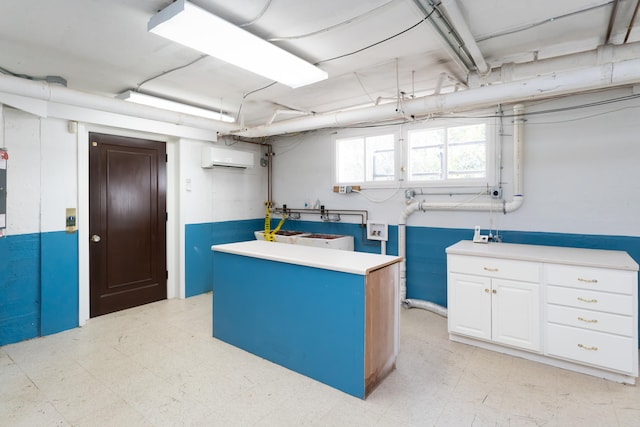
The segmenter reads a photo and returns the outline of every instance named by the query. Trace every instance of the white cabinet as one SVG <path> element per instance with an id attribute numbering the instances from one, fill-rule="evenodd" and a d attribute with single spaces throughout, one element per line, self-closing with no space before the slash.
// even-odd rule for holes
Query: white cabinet
<path id="1" fill-rule="evenodd" d="M 547 354 L 592 365 L 604 367 L 623 372 L 633 373 L 638 363 L 637 355 L 638 343 L 635 336 L 638 321 L 633 318 L 638 297 L 634 297 L 634 273 L 595 268 L 549 265 L 547 269 L 547 327 L 546 342 Z"/>
<path id="2" fill-rule="evenodd" d="M 447 248 L 448 282 L 448 321 L 450 338 L 454 340 L 625 383 L 634 383 L 638 373 L 638 265 L 626 252 L 511 244 L 475 244 L 466 240 Z"/>
<path id="3" fill-rule="evenodd" d="M 478 258 L 455 255 L 451 255 L 450 260 L 448 295 L 449 331 L 485 340 L 534 351 L 540 351 L 540 307 L 539 278 L 539 267 L 535 264 L 516 262 L 505 260 L 484 260 L 478 265 Z M 513 279 L 497 277 L 513 277 Z"/>

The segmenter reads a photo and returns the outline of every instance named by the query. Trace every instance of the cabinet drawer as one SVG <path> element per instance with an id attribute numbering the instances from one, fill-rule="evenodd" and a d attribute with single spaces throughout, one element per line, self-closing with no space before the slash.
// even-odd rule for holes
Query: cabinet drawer
<path id="1" fill-rule="evenodd" d="M 457 255 L 448 255 L 447 262 L 449 271 L 466 274 L 488 277 L 510 279 L 532 282 L 539 282 L 540 278 L 540 268 L 539 264 L 530 262 L 509 260 L 497 258 L 491 258 Z"/>
<path id="2" fill-rule="evenodd" d="M 631 338 L 623 337 L 565 326 L 552 324 L 547 324 L 547 340 L 546 353 L 550 355 L 628 373 L 634 373 L 637 368 L 638 359 L 634 359 L 634 345 L 638 344 Z"/>
<path id="3" fill-rule="evenodd" d="M 631 296 L 601 292 L 555 286 L 547 286 L 547 302 L 553 304 L 564 305 L 588 310 L 592 310 L 630 316 L 633 314 L 634 302 Z"/>
<path id="4" fill-rule="evenodd" d="M 546 265 L 546 269 L 547 283 L 553 285 L 560 285 L 583 289 L 612 292 L 631 295 L 633 293 L 634 279 L 635 272 L 597 268 L 576 266 L 558 265 Z"/>
<path id="5" fill-rule="evenodd" d="M 547 307 L 547 322 L 555 323 L 597 331 L 604 332 L 633 337 L 634 324 L 631 316 L 624 316 L 594 311 L 577 309 L 549 304 Z"/>

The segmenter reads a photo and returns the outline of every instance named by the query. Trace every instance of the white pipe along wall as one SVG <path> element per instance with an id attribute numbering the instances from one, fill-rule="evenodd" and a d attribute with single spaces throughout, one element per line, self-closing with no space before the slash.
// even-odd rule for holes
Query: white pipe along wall
<path id="1" fill-rule="evenodd" d="M 398 223 L 398 256 L 402 258 L 400 266 L 400 301 L 406 308 L 422 308 L 436 313 L 446 317 L 447 309 L 430 302 L 406 298 L 406 226 L 408 217 L 418 210 L 425 212 L 432 210 L 443 210 L 452 211 L 456 210 L 475 211 L 485 211 L 496 210 L 497 203 L 491 202 L 452 203 L 448 202 L 412 202 L 401 213 Z M 502 202 L 503 213 L 513 212 L 521 207 L 524 201 L 523 188 L 523 170 L 524 118 L 524 107 L 521 103 L 513 106 L 514 118 L 513 163 L 514 185 L 512 202 Z"/>

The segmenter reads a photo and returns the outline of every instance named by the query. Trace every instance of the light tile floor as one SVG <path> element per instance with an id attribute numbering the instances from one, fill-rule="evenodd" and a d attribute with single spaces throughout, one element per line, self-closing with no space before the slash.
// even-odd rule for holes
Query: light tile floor
<path id="1" fill-rule="evenodd" d="M 83 327 L 46 337 L 0 347 L 0 426 L 9 426 L 410 426 L 640 426 L 640 387 L 628 386 L 448 341 L 445 319 L 420 309 L 402 310 L 400 353 L 395 371 L 364 401 L 353 397 L 211 338 L 211 294 L 206 294 L 184 300 L 168 300 L 92 319 Z"/>

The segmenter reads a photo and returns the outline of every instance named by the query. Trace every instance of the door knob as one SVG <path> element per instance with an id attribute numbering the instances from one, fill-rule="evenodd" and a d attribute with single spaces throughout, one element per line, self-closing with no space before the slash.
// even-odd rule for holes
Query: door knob
<path id="1" fill-rule="evenodd" d="M 101 241 L 101 237 L 99 235 L 95 234 L 91 236 L 91 241 L 96 243 Z"/>

